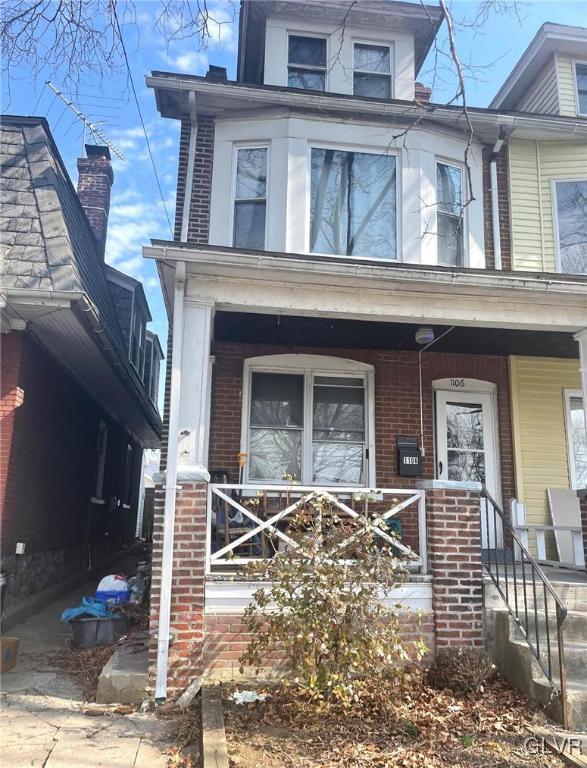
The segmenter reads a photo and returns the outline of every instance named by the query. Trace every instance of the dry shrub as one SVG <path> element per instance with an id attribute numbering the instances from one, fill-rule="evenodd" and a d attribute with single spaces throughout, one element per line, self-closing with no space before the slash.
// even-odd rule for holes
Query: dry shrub
<path id="1" fill-rule="evenodd" d="M 485 684 L 492 679 L 495 673 L 495 666 L 485 652 L 477 649 L 465 646 L 457 646 L 440 650 L 436 654 L 435 660 L 428 671 L 428 680 L 431 685 L 440 689 L 449 689 L 455 693 L 467 693 L 477 691 L 482 691 Z"/>

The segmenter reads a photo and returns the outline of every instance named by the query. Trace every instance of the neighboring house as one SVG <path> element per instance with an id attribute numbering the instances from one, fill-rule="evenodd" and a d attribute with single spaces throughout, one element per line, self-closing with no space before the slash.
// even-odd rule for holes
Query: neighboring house
<path id="1" fill-rule="evenodd" d="M 155 241 L 143 251 L 157 261 L 172 330 L 165 403 L 164 475 L 156 504 L 154 559 L 163 574 L 154 579 L 152 627 L 158 634 L 156 696 L 182 689 L 202 668 L 236 669 L 243 644 L 241 614 L 251 595 L 252 585 L 235 577 L 235 568 L 247 558 L 264 556 L 283 539 L 279 518 L 267 519 L 300 497 L 300 488 L 330 490 L 355 505 L 357 489 L 381 489 L 385 498 L 399 498 L 401 539 L 418 553 L 409 590 L 398 593 L 406 635 L 415 631 L 412 610 L 422 611 L 420 631 L 431 646 L 483 642 L 480 548 L 495 561 L 508 539 L 483 511 L 479 538 L 480 482 L 507 514 L 525 471 L 514 449 L 525 433 L 521 411 L 541 399 L 546 375 L 523 376 L 532 366 L 556 369 L 560 404 L 565 386 L 577 390 L 568 403 L 580 438 L 587 373 L 579 374 L 579 354 L 587 355 L 587 249 L 579 237 L 572 261 L 538 260 L 546 239 L 533 228 L 534 245 L 521 238 L 515 159 L 524 147 L 556 142 L 571 153 L 587 140 L 587 120 L 576 114 L 563 116 L 516 111 L 514 106 L 468 110 L 473 132 L 470 142 L 462 109 L 433 103 L 417 76 L 441 21 L 438 7 L 390 1 L 349 8 L 345 2 L 244 1 L 241 7 L 237 81 L 212 66 L 205 77 L 154 71 L 148 79 L 162 117 L 181 121 L 175 241 Z M 535 199 L 545 192 L 530 172 L 521 184 Z M 585 209 L 569 208 L 579 228 L 585 227 Z M 541 521 L 545 511 L 529 506 L 529 513 Z M 554 448 L 566 462 L 565 440 Z"/>
<path id="2" fill-rule="evenodd" d="M 567 274 L 587 274 L 587 148 L 584 138 L 575 137 L 571 128 L 563 141 L 542 132 L 529 139 L 518 138 L 515 129 L 508 139 L 508 172 L 510 195 L 512 257 L 512 269 Z M 587 448 L 585 435 L 584 404 L 578 360 L 561 359 L 557 354 L 549 358 L 526 355 L 510 357 L 516 487 L 517 498 L 525 503 L 529 523 L 550 525 L 552 521 L 546 490 L 565 488 L 579 489 L 587 487 Z M 575 118 L 587 120 L 587 29 L 544 23 L 489 107 Z M 552 537 L 549 543 L 549 554 L 554 557 Z"/>
<path id="3" fill-rule="evenodd" d="M 107 147 L 86 145 L 87 157 L 78 159 L 78 191 L 72 184 L 44 118 L 3 116 L 0 122 L 0 171 L 3 179 L 0 203 L 0 249 L 3 267 L 0 277 L 2 444 L 0 491 L 2 566 L 12 577 L 8 610 L 22 610 L 26 598 L 73 576 L 79 576 L 134 540 L 143 449 L 160 445 L 161 421 L 157 406 L 157 381 L 161 352 L 157 337 L 144 329 L 151 318 L 141 283 L 103 263 L 113 172 Z"/>

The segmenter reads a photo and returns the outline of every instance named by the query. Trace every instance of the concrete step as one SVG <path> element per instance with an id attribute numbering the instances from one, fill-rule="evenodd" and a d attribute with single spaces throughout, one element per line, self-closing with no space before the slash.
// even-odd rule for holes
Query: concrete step
<path id="1" fill-rule="evenodd" d="M 134 704 L 141 703 L 146 697 L 146 691 L 148 680 L 148 652 L 146 647 L 139 650 L 129 645 L 124 645 L 117 648 L 105 666 L 99 678 L 96 698 L 96 702 L 103 704 L 111 703 Z"/>
<path id="2" fill-rule="evenodd" d="M 587 584 L 571 582 L 558 582 L 553 585 L 558 597 L 562 600 L 568 611 L 587 612 Z M 499 608 L 504 604 L 497 588 L 487 576 L 484 580 L 484 590 L 485 604 L 487 608 Z M 517 594 L 519 611 L 523 611 L 524 601 L 524 592 L 523 585 L 518 577 L 515 591 L 513 578 L 509 577 L 508 582 L 508 592 L 510 603 L 514 603 L 514 594 Z M 533 593 L 531 581 L 527 580 L 526 597 L 529 611 L 533 608 Z M 544 609 L 544 592 L 537 581 L 537 608 Z M 548 596 L 549 606 L 549 612 L 554 605 L 552 598 Z M 505 580 L 500 582 L 502 590 L 505 594 Z"/>
<path id="3" fill-rule="evenodd" d="M 567 673 L 567 680 L 572 681 L 581 682 L 587 680 L 587 643 L 573 642 L 564 641 L 564 660 Z M 551 643 L 551 662 L 553 674 L 558 679 L 559 668 L 558 651 L 558 643 Z M 545 668 L 548 669 L 548 654 L 546 642 L 540 644 L 539 653 L 541 661 Z M 509 643 L 527 647 L 526 641 L 520 636 L 516 636 L 515 627 L 510 635 Z M 532 636 L 530 640 L 534 643 Z"/>
<path id="4" fill-rule="evenodd" d="M 563 625 L 563 636 L 565 643 L 570 642 L 587 642 L 587 613 L 579 611 L 569 611 Z M 546 615 L 544 611 L 537 611 L 538 625 L 539 643 L 546 645 Z M 557 641 L 557 629 L 556 614 L 549 610 L 548 619 L 548 626 L 551 645 Z M 535 634 L 535 621 L 534 610 L 528 611 L 528 633 L 531 639 L 534 640 Z M 525 630 L 526 626 L 525 616 L 523 612 L 519 615 L 519 623 L 521 628 Z"/>

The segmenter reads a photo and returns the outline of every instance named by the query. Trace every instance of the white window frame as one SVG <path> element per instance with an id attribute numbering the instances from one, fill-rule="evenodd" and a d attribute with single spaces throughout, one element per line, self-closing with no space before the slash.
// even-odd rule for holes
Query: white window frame
<path id="1" fill-rule="evenodd" d="M 375 488 L 376 476 L 375 435 L 375 413 L 374 366 L 349 359 L 318 355 L 282 354 L 249 358 L 244 361 L 241 427 L 241 452 L 249 457 L 250 411 L 252 373 L 274 373 L 300 375 L 304 375 L 304 413 L 302 431 L 302 478 L 297 479 L 293 484 L 300 485 L 321 487 L 325 484 L 312 482 L 312 428 L 314 379 L 318 376 L 362 378 L 364 382 L 365 402 L 365 430 L 364 445 L 369 457 L 363 456 L 363 482 L 358 484 L 346 482 L 338 483 L 328 483 L 328 487 L 364 487 Z M 291 485 L 293 483 L 283 480 L 263 480 L 249 479 L 249 460 L 244 466 L 244 481 L 251 484 Z"/>
<path id="2" fill-rule="evenodd" d="M 572 178 L 559 178 L 551 180 L 551 198 L 553 222 L 553 229 L 555 241 L 556 267 L 556 271 L 562 274 L 582 274 L 580 273 L 571 273 L 562 271 L 562 260 L 560 244 L 560 236 L 558 215 L 557 186 L 558 183 L 587 183 L 587 177 L 576 177 Z"/>
<path id="3" fill-rule="evenodd" d="M 573 74 L 574 88 L 576 103 L 576 111 L 578 116 L 587 117 L 587 112 L 581 112 L 580 107 L 579 92 L 577 74 L 577 66 L 582 66 L 587 68 L 587 61 L 577 60 L 573 62 Z"/>
<path id="4" fill-rule="evenodd" d="M 402 198 L 402 172 L 401 153 L 397 151 L 391 151 L 385 147 L 366 147 L 362 145 L 347 144 L 338 142 L 313 141 L 308 141 L 307 150 L 306 173 L 306 195 L 305 250 L 307 254 L 323 258 L 342 259 L 356 259 L 369 262 L 374 261 L 382 263 L 399 263 L 403 262 L 402 243 L 402 212 L 401 208 Z M 382 258 L 370 256 L 339 254 L 329 254 L 310 251 L 311 223 L 311 154 L 313 149 L 329 149 L 337 151 L 391 156 L 395 158 L 396 166 L 396 259 Z"/>
<path id="5" fill-rule="evenodd" d="M 98 430 L 96 446 L 97 458 L 96 473 L 95 482 L 94 495 L 91 499 L 92 503 L 103 504 L 103 492 L 106 458 L 107 454 L 108 436 L 108 424 L 101 418 L 98 423 Z"/>
<path id="6" fill-rule="evenodd" d="M 352 39 L 352 89 L 353 95 L 355 95 L 354 82 L 354 73 L 385 76 L 385 73 L 376 73 L 359 69 L 355 69 L 354 63 L 355 59 L 355 45 L 363 45 L 383 48 L 385 47 L 389 49 L 389 61 L 390 69 L 389 73 L 390 81 L 390 99 L 395 99 L 395 80 L 394 76 L 395 68 L 395 48 L 394 44 L 375 40 L 359 38 Z"/>
<path id="7" fill-rule="evenodd" d="M 322 72 L 324 69 L 324 91 L 309 91 L 312 93 L 324 93 L 329 91 L 329 78 L 330 68 L 329 63 L 330 35 L 291 29 L 287 31 L 286 49 L 285 86 L 289 88 L 289 74 L 290 66 L 295 69 L 306 69 L 310 71 Z M 289 57 L 289 41 L 290 37 L 298 37 L 320 39 L 325 41 L 326 62 L 324 68 L 315 66 L 290 64 Z"/>
<path id="8" fill-rule="evenodd" d="M 468 217 L 467 215 L 469 207 L 465 198 L 467 191 L 465 183 L 466 179 L 464 162 L 443 156 L 436 155 L 434 166 L 434 198 L 436 202 L 434 208 L 434 229 L 436 233 L 436 261 L 437 265 L 450 267 L 451 265 L 441 264 L 439 260 L 439 251 L 438 244 L 439 240 L 438 229 L 439 200 L 438 197 L 438 184 L 437 177 L 439 164 L 451 167 L 459 170 L 461 175 L 461 192 L 462 218 L 462 264 L 456 266 L 453 268 L 467 268 L 469 265 L 469 236 Z"/>
<path id="9" fill-rule="evenodd" d="M 265 149 L 267 153 L 266 156 L 266 183 L 265 204 L 266 208 L 265 219 L 264 246 L 263 250 L 267 250 L 267 243 L 269 228 L 270 202 L 270 173 L 271 151 L 271 142 L 233 142 L 231 178 L 231 198 L 229 227 L 231 247 L 241 247 L 239 246 L 234 246 L 235 206 L 237 201 L 236 194 L 238 159 L 238 152 L 242 149 Z M 262 198 L 254 198 L 259 201 Z M 240 200 L 246 198 L 237 198 Z"/>
<path id="10" fill-rule="evenodd" d="M 583 402 L 583 407 L 585 410 L 585 404 L 582 390 L 566 389 L 564 390 L 565 412 L 565 426 L 566 438 L 567 456 L 570 486 L 571 489 L 578 489 L 577 480 L 577 475 L 575 462 L 574 447 L 572 439 L 571 404 L 571 399 L 578 398 Z"/>

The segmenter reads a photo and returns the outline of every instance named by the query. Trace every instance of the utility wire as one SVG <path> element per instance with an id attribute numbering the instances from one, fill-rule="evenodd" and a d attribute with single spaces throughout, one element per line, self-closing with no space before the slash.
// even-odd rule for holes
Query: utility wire
<path id="1" fill-rule="evenodd" d="M 112 4 L 114 18 L 118 32 L 131 86 L 145 138 L 148 152 L 151 162 L 157 185 L 162 202 L 165 214 L 172 238 L 174 233 L 164 196 L 156 168 L 146 128 L 141 109 L 136 90 L 122 33 L 116 9 L 116 0 Z"/>

